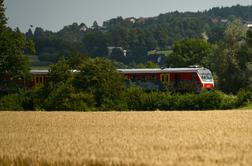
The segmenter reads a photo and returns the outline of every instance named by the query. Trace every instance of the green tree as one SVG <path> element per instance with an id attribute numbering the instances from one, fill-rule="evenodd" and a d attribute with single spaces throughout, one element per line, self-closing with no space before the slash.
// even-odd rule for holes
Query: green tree
<path id="1" fill-rule="evenodd" d="M 92 27 L 92 28 L 94 31 L 98 31 L 100 28 L 100 27 L 97 22 L 98 21 L 94 21 Z"/>
<path id="2" fill-rule="evenodd" d="M 235 20 L 229 23 L 225 31 L 224 42 L 218 45 L 212 59 L 211 67 L 218 77 L 217 86 L 222 90 L 226 92 L 230 92 L 235 93 L 241 89 L 245 88 L 251 83 L 249 79 L 251 72 L 249 72 L 250 65 L 252 60 L 251 55 L 249 52 L 248 43 L 245 39 L 246 39 L 246 30 L 240 20 L 235 19 Z"/>
<path id="3" fill-rule="evenodd" d="M 7 30 L 3 31 L 0 35 L 0 82 L 1 84 L 5 80 L 6 76 L 9 77 L 10 83 L 22 78 L 24 80 L 29 79 L 30 72 L 29 69 L 29 61 L 27 57 L 23 55 L 25 47 L 26 48 L 30 48 L 34 53 L 34 47 L 33 43 L 29 40 L 26 40 L 23 34 L 17 29 L 16 31 L 12 31 L 12 30 L 8 28 Z"/>
<path id="4" fill-rule="evenodd" d="M 0 0 L 0 32 L 1 34 L 3 30 L 4 31 L 6 27 L 7 21 L 7 17 L 6 19 L 5 13 L 4 0 Z"/>
<path id="5" fill-rule="evenodd" d="M 24 36 L 19 30 L 18 28 L 14 31 L 7 27 L 6 24 L 5 10 L 3 0 L 0 0 L 0 84 L 2 84 L 2 86 L 6 86 L 10 88 L 11 84 L 12 85 L 16 88 L 16 86 L 15 82 L 20 79 L 24 80 L 25 84 L 26 80 L 30 78 L 29 63 L 28 58 L 24 56 L 24 51 L 26 48 L 30 48 L 34 53 L 34 47 L 33 43 L 29 40 L 27 40 Z M 7 81 L 6 83 L 6 78 L 8 78 Z"/>
<path id="6" fill-rule="evenodd" d="M 97 32 L 87 32 L 84 37 L 83 39 L 83 43 L 86 50 L 86 53 L 92 56 L 93 57 L 102 56 L 106 57 L 108 53 L 108 48 L 107 50 L 108 42 L 107 37 L 105 33 L 99 31 Z"/>
<path id="7" fill-rule="evenodd" d="M 174 44 L 173 48 L 173 52 L 168 58 L 168 66 L 173 67 L 186 67 L 192 65 L 201 65 L 207 67 L 208 67 L 208 57 L 210 57 L 213 52 L 212 46 L 206 41 L 201 39 L 186 39 L 184 40 L 178 41 Z"/>
<path id="8" fill-rule="evenodd" d="M 118 48 L 114 48 L 113 50 L 112 48 L 112 52 L 110 56 L 110 59 L 113 59 L 120 62 L 124 62 L 126 58 L 124 55 L 124 53 L 122 49 Z"/>
<path id="9" fill-rule="evenodd" d="M 43 89 L 43 93 L 42 95 L 44 99 L 44 108 L 47 110 L 72 110 L 85 111 L 94 106 L 95 101 L 93 95 L 89 93 L 77 91 L 73 84 L 73 80 L 76 73 L 72 71 L 69 65 L 69 61 L 68 61 L 63 58 L 61 58 L 58 62 L 50 67 L 48 75 L 48 80 L 44 88 Z"/>
<path id="10" fill-rule="evenodd" d="M 67 82 L 71 82 L 73 78 L 73 72 L 69 69 L 71 69 L 67 61 L 63 58 L 62 58 L 55 64 L 50 66 L 49 72 L 48 75 L 48 84 L 57 84 L 61 82 L 65 83 Z"/>
<path id="11" fill-rule="evenodd" d="M 118 108 L 123 102 L 122 97 L 124 90 L 124 80 L 122 76 L 114 67 L 112 62 L 106 59 L 102 58 L 98 58 L 94 59 L 90 59 L 84 62 L 81 68 L 79 73 L 77 73 L 74 81 L 75 83 L 75 87 L 79 90 L 87 92 L 94 95 L 97 105 L 95 106 L 109 109 L 113 108 L 120 109 Z"/>
<path id="12" fill-rule="evenodd" d="M 246 33 L 246 27 L 242 24 L 241 20 L 237 19 L 236 19 L 231 22 L 229 22 L 227 27 L 224 33 L 224 38 L 226 45 L 232 49 L 236 49 L 240 46 L 240 42 L 244 39 L 245 39 Z"/>
<path id="13" fill-rule="evenodd" d="M 68 65 L 69 65 L 72 70 L 80 70 L 81 65 L 87 60 L 88 60 L 88 56 L 84 55 L 76 50 L 71 50 L 70 54 L 67 60 Z"/>

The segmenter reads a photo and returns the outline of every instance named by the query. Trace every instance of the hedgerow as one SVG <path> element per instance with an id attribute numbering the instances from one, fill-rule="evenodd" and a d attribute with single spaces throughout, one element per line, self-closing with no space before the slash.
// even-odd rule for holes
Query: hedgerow
<path id="1" fill-rule="evenodd" d="M 63 84 L 60 84 L 53 88 L 55 89 L 46 95 L 43 87 L 38 87 L 31 90 L 23 90 L 16 93 L 3 96 L 0 97 L 0 110 L 25 110 L 70 111 L 106 111 L 113 110 L 124 111 L 131 110 L 140 111 L 163 110 L 209 110 L 232 109 L 240 107 L 249 103 L 252 101 L 252 92 L 248 91 L 242 91 L 235 95 L 229 95 L 219 91 L 203 92 L 199 94 L 189 93 L 184 94 L 165 92 L 154 91 L 152 92 L 146 92 L 137 87 L 132 87 L 124 91 L 123 95 L 119 96 L 117 100 L 108 99 L 103 103 L 98 106 L 93 94 L 83 91 L 76 91 L 73 87 L 69 87 Z"/>

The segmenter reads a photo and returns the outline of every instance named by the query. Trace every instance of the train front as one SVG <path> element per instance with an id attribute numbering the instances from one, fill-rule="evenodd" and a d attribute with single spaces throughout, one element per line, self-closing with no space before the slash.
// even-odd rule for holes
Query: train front
<path id="1" fill-rule="evenodd" d="M 205 68 L 200 69 L 198 70 L 198 74 L 201 80 L 202 86 L 203 89 L 212 90 L 213 90 L 214 86 L 214 82 L 212 74 L 210 70 Z"/>

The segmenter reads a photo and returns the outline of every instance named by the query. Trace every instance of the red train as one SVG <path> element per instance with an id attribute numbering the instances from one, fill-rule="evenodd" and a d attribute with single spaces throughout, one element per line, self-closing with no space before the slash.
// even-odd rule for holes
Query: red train
<path id="1" fill-rule="evenodd" d="M 162 69 L 158 68 L 146 69 L 119 69 L 117 70 L 125 76 L 127 86 L 139 86 L 148 91 L 155 90 L 167 90 L 184 92 L 188 92 L 192 91 L 195 92 L 199 92 L 203 89 L 212 90 L 214 87 L 214 83 L 212 75 L 210 70 L 205 68 L 199 68 L 196 67 L 192 68 L 166 68 Z M 37 84 L 42 84 L 47 81 L 48 75 L 48 70 L 31 70 L 33 78 L 33 83 L 36 87 Z"/>

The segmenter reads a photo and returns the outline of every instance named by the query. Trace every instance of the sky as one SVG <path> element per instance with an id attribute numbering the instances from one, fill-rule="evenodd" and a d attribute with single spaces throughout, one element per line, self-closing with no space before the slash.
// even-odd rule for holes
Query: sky
<path id="1" fill-rule="evenodd" d="M 124 18 L 131 17 L 150 17 L 157 16 L 161 13 L 165 13 L 173 11 L 202 11 L 210 9 L 214 7 L 222 7 L 237 5 L 237 4 L 244 5 L 252 5 L 252 0 L 5 0 L 6 13 L 5 13 L 8 19 L 8 25 L 12 28 L 19 27 L 22 32 L 26 32 L 33 24 L 33 28 L 38 27 L 56 32 L 63 28 L 64 26 L 69 25 L 75 22 L 80 23 L 84 23 L 88 26 L 92 25 L 94 21 L 97 21 L 100 26 L 104 21 L 121 16 Z"/>

